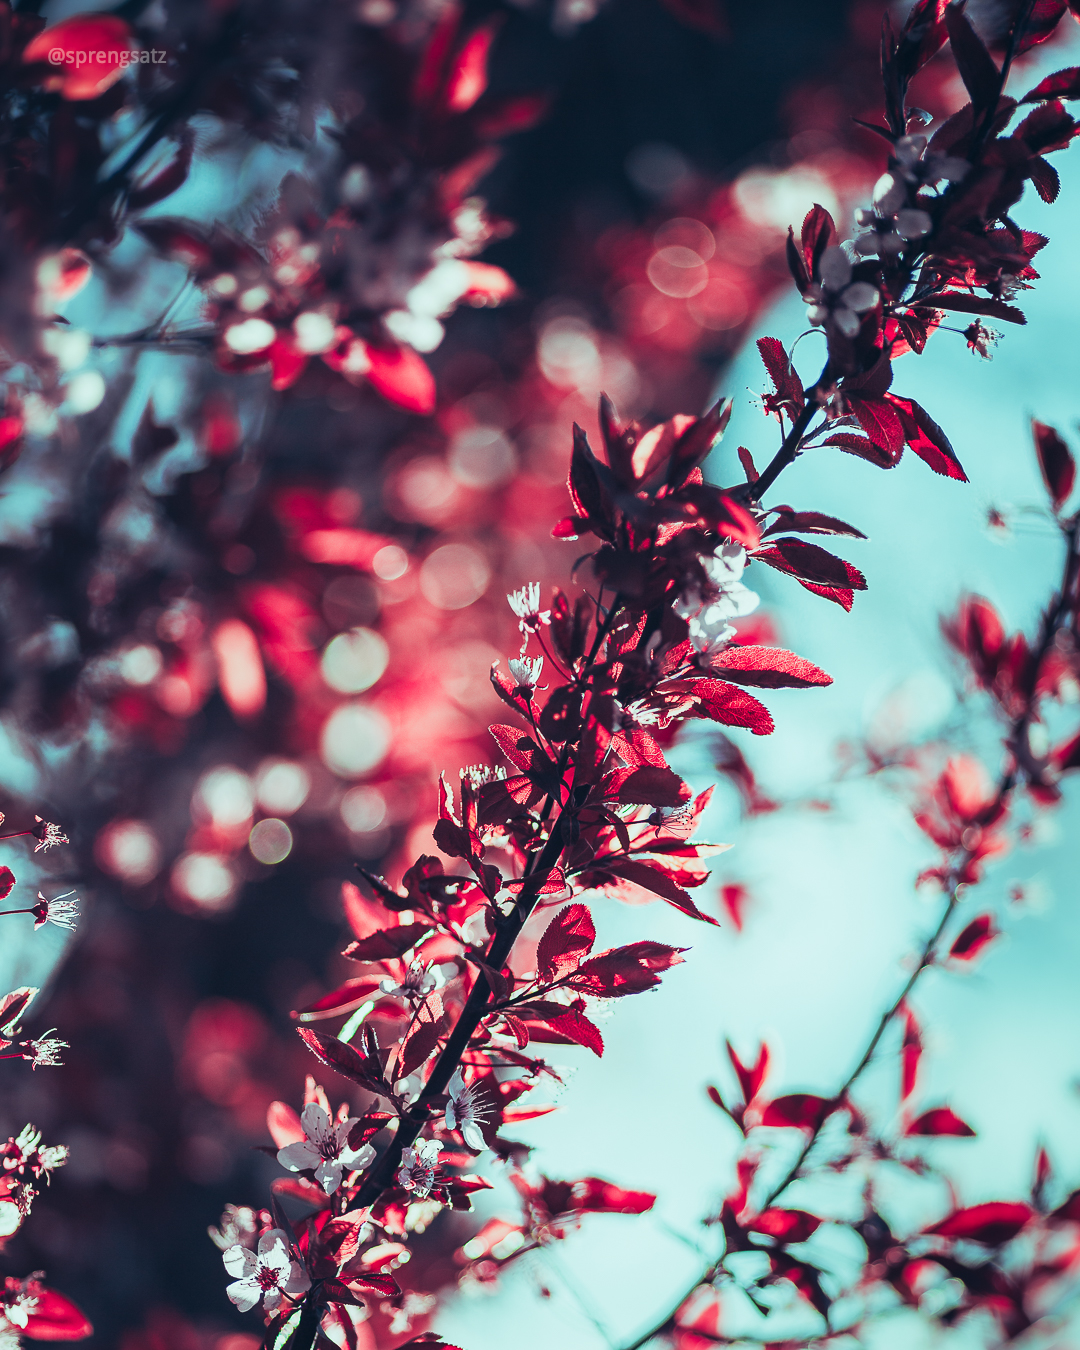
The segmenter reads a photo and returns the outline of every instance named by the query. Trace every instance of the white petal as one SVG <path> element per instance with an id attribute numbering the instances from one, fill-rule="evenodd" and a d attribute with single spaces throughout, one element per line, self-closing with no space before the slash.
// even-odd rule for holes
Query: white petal
<path id="1" fill-rule="evenodd" d="M 305 1107 L 301 1114 L 301 1122 L 308 1138 L 319 1148 L 331 1131 L 331 1123 L 329 1115 L 318 1103 L 312 1102 Z"/>
<path id="2" fill-rule="evenodd" d="M 829 310 L 825 305 L 815 304 L 809 308 L 808 315 L 809 322 L 814 325 L 822 325 L 827 321 L 829 314 Z"/>
<path id="3" fill-rule="evenodd" d="M 279 1229 L 272 1229 L 262 1236 L 258 1245 L 258 1264 L 267 1269 L 278 1272 L 287 1271 L 290 1263 L 289 1248 L 285 1233 Z"/>
<path id="4" fill-rule="evenodd" d="M 274 1311 L 279 1305 L 281 1301 L 281 1292 L 277 1289 L 269 1289 L 264 1292 L 263 1296 L 264 1308 L 268 1311 Z"/>
<path id="5" fill-rule="evenodd" d="M 228 1297 L 241 1312 L 251 1311 L 259 1303 L 261 1294 L 258 1284 L 253 1281 L 239 1280 L 228 1285 L 225 1291 Z"/>
<path id="6" fill-rule="evenodd" d="M 345 1166 L 351 1170 L 359 1170 L 369 1165 L 374 1159 L 376 1155 L 376 1149 L 370 1144 L 364 1144 L 358 1149 L 354 1150 L 347 1147 L 340 1153 L 340 1159 Z"/>
<path id="7" fill-rule="evenodd" d="M 337 1190 L 341 1183 L 343 1167 L 339 1162 L 322 1161 L 315 1171 L 315 1179 L 327 1195 L 331 1195 Z"/>
<path id="8" fill-rule="evenodd" d="M 907 167 L 911 167 L 920 160 L 927 144 L 927 137 L 923 135 L 908 135 L 900 138 L 894 145 L 894 153 L 897 160 Z"/>
<path id="9" fill-rule="evenodd" d="M 278 1151 L 277 1160 L 280 1165 L 291 1171 L 298 1171 L 317 1167 L 321 1160 L 321 1155 L 317 1149 L 312 1143 L 306 1140 L 284 1146 Z"/>
<path id="10" fill-rule="evenodd" d="M 851 310 L 843 306 L 836 309 L 833 316 L 835 324 L 842 334 L 850 338 L 854 338 L 860 329 L 861 321 L 858 315 Z"/>
<path id="11" fill-rule="evenodd" d="M 850 281 L 852 272 L 851 263 L 843 249 L 836 245 L 825 250 L 820 263 L 820 273 L 823 284 L 830 291 L 841 291 Z"/>
<path id="12" fill-rule="evenodd" d="M 358 1123 L 360 1118 L 354 1117 L 349 1117 L 338 1125 L 336 1129 L 335 1135 L 337 1147 L 337 1151 L 340 1155 L 346 1147 L 349 1134 L 354 1125 Z"/>
<path id="13" fill-rule="evenodd" d="M 903 182 L 890 173 L 885 173 L 874 187 L 873 200 L 874 207 L 878 214 L 886 217 L 891 216 L 903 206 L 906 198 L 906 189 Z"/>
<path id="14" fill-rule="evenodd" d="M 878 289 L 866 282 L 855 282 L 845 289 L 842 296 L 842 304 L 844 308 L 860 313 L 872 308 L 878 303 L 879 295 Z"/>
<path id="15" fill-rule="evenodd" d="M 249 1250 L 237 1244 L 227 1249 L 223 1254 L 223 1262 L 228 1274 L 238 1279 L 242 1279 L 253 1273 L 256 1268 L 257 1263 L 255 1255 Z"/>
<path id="16" fill-rule="evenodd" d="M 447 1090 L 451 1097 L 456 1097 L 465 1091 L 465 1083 L 461 1067 L 459 1066 L 455 1071 L 447 1086 Z"/>
<path id="17" fill-rule="evenodd" d="M 464 1124 L 462 1128 L 462 1135 L 467 1145 L 478 1152 L 482 1151 L 487 1147 L 482 1132 L 477 1124 L 471 1121 Z"/>
<path id="18" fill-rule="evenodd" d="M 294 1294 L 306 1292 L 311 1286 L 310 1276 L 300 1263 L 293 1261 L 289 1276 L 285 1286 L 285 1293 Z"/>
<path id="19" fill-rule="evenodd" d="M 926 211 L 919 209 L 912 208 L 902 210 L 897 213 L 896 222 L 899 233 L 906 239 L 920 238 L 931 232 L 932 227 L 932 219 Z"/>

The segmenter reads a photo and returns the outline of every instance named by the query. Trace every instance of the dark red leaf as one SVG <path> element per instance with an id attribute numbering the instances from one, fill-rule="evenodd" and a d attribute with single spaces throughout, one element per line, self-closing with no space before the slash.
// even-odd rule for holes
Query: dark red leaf
<path id="1" fill-rule="evenodd" d="M 618 857 L 602 859 L 603 870 L 625 879 L 659 896 L 690 917 L 718 926 L 717 920 L 699 910 L 687 892 L 673 880 L 670 874 L 662 868 L 653 866 L 644 860 Z"/>
<path id="2" fill-rule="evenodd" d="M 757 1095 L 766 1078 L 769 1062 L 769 1052 L 766 1043 L 760 1046 L 757 1059 L 753 1067 L 744 1065 L 735 1051 L 730 1041 L 725 1041 L 728 1055 L 739 1081 L 745 1103 L 749 1104 Z"/>
<path id="3" fill-rule="evenodd" d="M 938 1236 L 967 1239 L 991 1246 L 997 1246 L 1012 1239 L 1035 1214 L 1028 1205 L 1018 1202 L 988 1202 L 957 1211 L 924 1231 Z"/>
<path id="4" fill-rule="evenodd" d="M 796 511 L 786 506 L 775 508 L 777 518 L 762 534 L 763 538 L 773 535 L 787 533 L 805 533 L 831 535 L 842 535 L 863 539 L 867 537 L 861 531 L 841 520 L 819 512 L 811 511 Z"/>
<path id="5" fill-rule="evenodd" d="M 917 1021 L 909 1009 L 905 1008 L 905 1018 L 903 1040 L 901 1050 L 901 1101 L 906 1101 L 914 1090 L 922 1051 L 921 1037 Z"/>
<path id="6" fill-rule="evenodd" d="M 598 997 L 613 998 L 638 993 L 654 987 L 660 983 L 659 972 L 683 961 L 681 952 L 685 950 L 650 941 L 641 941 L 601 953 L 583 962 L 570 978 L 570 986 L 576 991 Z"/>
<path id="7" fill-rule="evenodd" d="M 891 453 L 867 438 L 854 434 L 841 432 L 832 435 L 823 440 L 823 445 L 839 447 L 845 452 L 865 459 L 880 468 L 887 469 L 895 467 L 902 454 L 902 449 L 897 453 Z"/>
<path id="8" fill-rule="evenodd" d="M 93 1325 L 73 1301 L 53 1290 L 40 1288 L 35 1291 L 36 1301 L 27 1309 L 27 1319 L 23 1335 L 33 1340 L 48 1341 L 72 1341 L 81 1340 L 93 1335 Z"/>
<path id="9" fill-rule="evenodd" d="M 1071 494 L 1075 483 L 1076 467 L 1072 454 L 1059 434 L 1051 427 L 1033 419 L 1032 430 L 1040 469 L 1055 510 L 1059 510 Z"/>
<path id="10" fill-rule="evenodd" d="M 1021 98 L 1020 103 L 1034 102 L 1046 99 L 1062 98 L 1069 99 L 1080 98 L 1080 67 L 1069 67 L 1047 76 Z"/>
<path id="11" fill-rule="evenodd" d="M 597 1057 L 602 1057 L 604 1046 L 600 1031 L 586 1016 L 574 1011 L 568 1010 L 562 1013 L 546 1015 L 543 1020 L 554 1030 L 573 1042 L 591 1050 Z"/>
<path id="12" fill-rule="evenodd" d="M 964 961 L 972 960 L 990 943 L 998 936 L 1000 932 L 992 915 L 984 914 L 971 921 L 954 941 L 948 954 L 951 958 Z"/>
<path id="13" fill-rule="evenodd" d="M 368 346 L 367 354 L 370 365 L 366 373 L 367 380 L 381 396 L 408 411 L 428 416 L 435 410 L 436 390 L 433 374 L 423 360 L 411 347 L 384 348 Z"/>
<path id="14" fill-rule="evenodd" d="M 1001 79 L 999 70 L 979 36 L 975 32 L 960 6 L 952 4 L 945 9 L 945 21 L 957 67 L 975 109 L 980 112 L 993 104 L 999 94 Z"/>
<path id="15" fill-rule="evenodd" d="M 890 393 L 886 396 L 897 410 L 904 426 L 905 438 L 908 446 L 936 472 L 959 481 L 968 481 L 952 446 L 944 432 L 915 400 L 904 399 Z"/>
<path id="16" fill-rule="evenodd" d="M 908 1136 L 934 1136 L 975 1137 L 975 1132 L 948 1107 L 930 1109 L 908 1125 L 904 1133 Z"/>
<path id="17" fill-rule="evenodd" d="M 704 679 L 695 682 L 693 689 L 697 710 L 690 712 L 692 716 L 701 716 L 725 725 L 746 727 L 756 735 L 770 734 L 774 729 L 774 723 L 770 713 L 758 700 L 732 684 L 720 680 Z"/>
<path id="18" fill-rule="evenodd" d="M 651 765 L 636 767 L 618 786 L 618 799 L 620 803 L 648 805 L 659 807 L 678 807 L 688 801 L 691 795 L 690 789 L 681 778 L 669 768 Z"/>
<path id="19" fill-rule="evenodd" d="M 762 1117 L 762 1125 L 779 1127 L 788 1126 L 814 1131 L 826 1117 L 834 1104 L 832 1101 L 810 1094 L 789 1094 L 775 1100 L 766 1107 Z"/>
<path id="20" fill-rule="evenodd" d="M 963 292 L 945 291 L 934 296 L 935 305 L 946 309 L 989 316 L 1020 325 L 1026 324 L 1026 319 L 1021 310 L 991 297 L 975 295 Z"/>
<path id="21" fill-rule="evenodd" d="M 1032 157 L 1029 166 L 1029 172 L 1032 182 L 1041 198 L 1046 202 L 1051 203 L 1056 200 L 1060 192 L 1060 178 L 1056 170 L 1050 163 L 1040 156 Z"/>
<path id="22" fill-rule="evenodd" d="M 378 961 L 401 956 L 426 934 L 432 931 L 430 926 L 422 923 L 414 923 L 380 930 L 363 939 L 350 943 L 343 953 L 348 958 L 358 961 Z"/>
<path id="23" fill-rule="evenodd" d="M 753 554 L 754 560 L 763 562 L 779 571 L 816 584 L 853 590 L 866 590 L 865 578 L 857 568 L 816 545 L 793 539 L 781 539 L 774 544 Z"/>
<path id="24" fill-rule="evenodd" d="M 890 457 L 898 456 L 903 447 L 905 438 L 901 421 L 895 410 L 885 398 L 868 398 L 852 395 L 847 400 L 852 411 L 870 440 Z"/>
<path id="25" fill-rule="evenodd" d="M 742 685 L 767 688 L 807 688 L 832 684 L 832 677 L 811 663 L 781 648 L 757 646 L 730 646 L 711 660 L 712 669 L 722 673 L 726 679 Z"/>
<path id="26" fill-rule="evenodd" d="M 325 1066 L 335 1070 L 359 1085 L 377 1093 L 384 1093 L 387 1085 L 382 1082 L 381 1070 L 369 1059 L 360 1055 L 353 1047 L 335 1037 L 317 1031 L 309 1027 L 298 1027 L 298 1033 L 318 1060 Z"/>
<path id="27" fill-rule="evenodd" d="M 16 879 L 10 868 L 4 866 L 0 868 L 0 900 L 5 900 L 10 894 L 16 883 Z"/>
<path id="28" fill-rule="evenodd" d="M 1042 104 L 1031 112 L 1015 130 L 1014 138 L 1022 141 L 1032 155 L 1040 155 L 1065 148 L 1077 133 L 1077 124 L 1058 99 Z"/>
<path id="29" fill-rule="evenodd" d="M 536 958 L 537 972 L 542 982 L 549 983 L 570 971 L 575 970 L 592 949 L 596 936 L 594 923 L 587 907 L 581 904 L 572 904 L 559 911 L 549 924 L 538 944 Z"/>

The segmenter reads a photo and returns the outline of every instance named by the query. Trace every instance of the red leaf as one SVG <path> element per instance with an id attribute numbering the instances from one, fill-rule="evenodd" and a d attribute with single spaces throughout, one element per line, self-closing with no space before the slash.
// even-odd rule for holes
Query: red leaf
<path id="1" fill-rule="evenodd" d="M 1055 100 L 1042 104 L 1029 114 L 1013 133 L 1014 138 L 1022 141 L 1032 154 L 1039 155 L 1065 148 L 1077 133 L 1077 123 L 1068 113 L 1061 102 Z"/>
<path id="2" fill-rule="evenodd" d="M 998 936 L 1000 932 L 992 915 L 984 914 L 971 921 L 954 941 L 948 954 L 951 958 L 964 961 L 972 960 L 990 943 Z"/>
<path id="3" fill-rule="evenodd" d="M 430 993 L 421 1006 L 411 1025 L 411 1029 L 401 1045 L 395 1074 L 400 1077 L 408 1077 L 424 1064 L 435 1049 L 446 1026 L 447 1019 L 444 1015 L 442 1001 L 438 993 Z"/>
<path id="4" fill-rule="evenodd" d="M 925 1232 L 945 1237 L 962 1238 L 978 1242 L 989 1246 L 997 1246 L 1012 1239 L 1034 1215 L 1034 1211 L 1027 1205 L 1019 1202 L 988 1202 L 957 1211 L 937 1224 L 927 1228 Z"/>
<path id="5" fill-rule="evenodd" d="M 832 588 L 866 590 L 865 578 L 857 568 L 816 545 L 793 539 L 781 539 L 769 547 L 755 552 L 752 556 L 755 561 L 762 561 L 777 570 L 802 580 Z"/>
<path id="6" fill-rule="evenodd" d="M 745 1104 L 749 1104 L 757 1095 L 766 1078 L 769 1062 L 769 1052 L 766 1043 L 760 1046 L 756 1062 L 752 1067 L 742 1064 L 730 1041 L 725 1041 L 727 1052 L 740 1084 Z"/>
<path id="7" fill-rule="evenodd" d="M 905 1008 L 905 1026 L 901 1052 L 901 1101 L 905 1101 L 914 1091 L 922 1048 L 921 1038 L 917 1022 L 910 1010 Z"/>
<path id="8" fill-rule="evenodd" d="M 802 407 L 805 401 L 802 383 L 795 372 L 782 343 L 777 338 L 763 337 L 756 344 L 776 391 L 775 397 L 769 396 L 774 406 L 771 411 L 781 406 L 794 416 Z"/>
<path id="9" fill-rule="evenodd" d="M 935 295 L 934 304 L 941 308 L 993 317 L 1004 321 L 1022 325 L 1026 325 L 1026 318 L 1021 310 L 991 297 L 973 295 L 965 292 L 946 291 Z"/>
<path id="10" fill-rule="evenodd" d="M 445 98 L 447 108 L 452 112 L 461 113 L 472 107 L 487 88 L 488 79 L 487 66 L 489 54 L 497 26 L 497 21 L 489 21 L 470 35 L 457 54 L 451 67 L 447 80 Z"/>
<path id="11" fill-rule="evenodd" d="M 36 1292 L 36 1303 L 28 1311 L 26 1326 L 23 1334 L 30 1339 L 46 1341 L 73 1341 L 85 1339 L 93 1334 L 93 1326 L 77 1305 L 65 1296 L 53 1290 L 39 1288 Z"/>
<path id="12" fill-rule="evenodd" d="M 312 1021 L 342 1015 L 357 1008 L 372 994 L 379 989 L 380 982 L 379 978 L 361 977 L 347 981 L 336 989 L 310 1004 L 290 1014 L 293 1019 L 299 1021 Z"/>
<path id="13" fill-rule="evenodd" d="M 620 803 L 650 805 L 658 807 L 678 807 L 688 801 L 691 795 L 690 790 L 683 780 L 669 768 L 651 765 L 645 765 L 633 769 L 629 776 L 618 784 L 618 799 Z"/>
<path id="14" fill-rule="evenodd" d="M 816 202 L 804 218 L 801 229 L 802 258 L 808 274 L 812 277 L 817 277 L 821 256 L 836 240 L 836 230 L 834 222 L 829 212 Z"/>
<path id="15" fill-rule="evenodd" d="M 365 375 L 372 387 L 386 399 L 409 411 L 428 416 L 434 411 L 436 403 L 435 381 L 430 370 L 418 354 L 409 347 L 383 348 L 368 346 L 367 355 L 370 365 Z"/>
<path id="16" fill-rule="evenodd" d="M 675 882 L 667 872 L 642 860 L 619 857 L 602 859 L 603 870 L 615 874 L 659 896 L 690 917 L 718 926 L 717 920 L 699 910 L 686 891 Z"/>
<path id="17" fill-rule="evenodd" d="M 791 1126 L 813 1132 L 826 1117 L 833 1106 L 833 1102 L 815 1095 L 798 1093 L 787 1095 L 774 1100 L 766 1107 L 762 1117 L 762 1124 L 766 1126 L 784 1127 Z"/>
<path id="18" fill-rule="evenodd" d="M 1043 201 L 1051 203 L 1056 200 L 1060 192 L 1060 178 L 1055 168 L 1046 160 L 1039 156 L 1034 156 L 1029 164 L 1029 171 L 1032 182 Z"/>
<path id="19" fill-rule="evenodd" d="M 561 910 L 549 924 L 538 944 L 536 958 L 537 973 L 543 983 L 549 983 L 571 970 L 575 970 L 592 949 L 596 934 L 590 911 L 583 904 L 571 904 Z"/>
<path id="20" fill-rule="evenodd" d="M 841 520 L 816 511 L 806 511 L 798 512 L 787 506 L 782 506 L 774 509 L 776 513 L 776 520 L 762 533 L 762 537 L 785 533 L 812 533 L 830 535 L 841 535 L 863 539 L 867 537 L 861 531 Z"/>
<path id="21" fill-rule="evenodd" d="M 804 1211 L 774 1208 L 765 1210 L 761 1214 L 745 1223 L 745 1227 L 750 1231 L 765 1234 L 786 1243 L 797 1243 L 805 1241 L 817 1230 L 823 1220 Z"/>
<path id="22" fill-rule="evenodd" d="M 597 997 L 613 998 L 638 993 L 654 987 L 660 983 L 658 973 L 684 961 L 680 953 L 685 950 L 650 941 L 641 941 L 601 953 L 583 962 L 570 978 L 570 988 Z"/>
<path id="23" fill-rule="evenodd" d="M 349 944 L 342 954 L 353 960 L 360 961 L 378 961 L 402 956 L 426 934 L 432 931 L 430 926 L 422 923 L 414 923 L 380 930 L 369 936 Z"/>
<path id="24" fill-rule="evenodd" d="M 379 1094 L 385 1093 L 386 1086 L 382 1081 L 381 1071 L 369 1058 L 363 1057 L 351 1046 L 335 1037 L 314 1030 L 308 1027 L 298 1027 L 298 1033 L 318 1060 L 325 1066 L 335 1070 L 359 1085 Z"/>
<path id="25" fill-rule="evenodd" d="M 968 481 L 950 442 L 944 432 L 915 400 L 904 399 L 891 393 L 886 396 L 897 410 L 903 423 L 906 441 L 914 453 L 924 460 L 935 472 L 959 481 Z M 940 298 L 935 297 L 935 304 L 940 304 Z M 965 308 L 958 304 L 953 308 Z"/>
<path id="26" fill-rule="evenodd" d="M 822 444 L 840 448 L 845 452 L 865 459 L 880 468 L 887 469 L 893 468 L 900 459 L 902 451 L 892 454 L 870 440 L 857 435 L 846 433 L 836 433 L 826 438 Z"/>
<path id="27" fill-rule="evenodd" d="M 781 648 L 757 646 L 731 646 L 710 661 L 712 668 L 722 672 L 727 679 L 739 684 L 768 688 L 792 687 L 803 688 L 832 684 L 832 677 L 811 663 Z"/>
<path id="28" fill-rule="evenodd" d="M 1047 76 L 1021 98 L 1020 103 L 1035 102 L 1045 99 L 1058 98 L 1072 99 L 1080 98 L 1080 67 L 1069 67 Z"/>
<path id="29" fill-rule="evenodd" d="M 7 899 L 16 883 L 16 879 L 10 868 L 4 866 L 0 868 L 0 900 Z"/>
<path id="30" fill-rule="evenodd" d="M 95 100 L 123 76 L 131 53 L 137 50 L 130 28 L 122 18 L 108 14 L 74 15 L 53 25 L 33 38 L 24 49 L 22 61 L 28 64 L 48 63 L 50 69 L 41 81 L 47 89 L 57 90 L 66 101 Z M 63 58 L 57 65 L 50 53 L 59 51 Z"/>
<path id="31" fill-rule="evenodd" d="M 586 1177 L 574 1183 L 572 1196 L 574 1208 L 582 1211 L 638 1214 L 646 1212 L 653 1207 L 657 1196 L 646 1192 L 625 1190 L 600 1178 Z"/>
<path id="32" fill-rule="evenodd" d="M 694 683 L 693 691 L 698 711 L 689 714 L 705 717 L 724 725 L 746 727 L 756 735 L 770 734 L 774 729 L 774 723 L 770 713 L 758 700 L 732 684 L 720 680 L 704 679 Z"/>
<path id="33" fill-rule="evenodd" d="M 902 423 L 896 412 L 885 398 L 868 398 L 852 395 L 848 397 L 848 403 L 863 429 L 872 442 L 883 449 L 890 457 L 899 455 L 904 443 L 904 435 Z"/>
<path id="34" fill-rule="evenodd" d="M 1040 469 L 1055 510 L 1059 510 L 1071 494 L 1075 483 L 1076 467 L 1073 457 L 1064 441 L 1052 427 L 1033 419 L 1032 430 Z"/>
<path id="35" fill-rule="evenodd" d="M 980 111 L 992 105 L 998 97 L 1001 77 L 997 66 L 961 8 L 950 4 L 945 11 L 945 21 L 957 67 L 975 109 Z"/>
<path id="36" fill-rule="evenodd" d="M 908 1125 L 904 1132 L 908 1136 L 936 1136 L 975 1137 L 975 1132 L 948 1107 L 930 1109 Z"/>
<path id="37" fill-rule="evenodd" d="M 749 893 L 746 887 L 739 883 L 727 883 L 721 887 L 721 899 L 725 909 L 732 921 L 738 933 L 743 931 L 744 910 L 749 898 Z"/>
<path id="38" fill-rule="evenodd" d="M 39 991 L 37 987 L 30 987 L 24 986 L 11 991 L 0 999 L 0 1035 L 10 1036 L 16 1027 L 19 1019 L 29 1003 Z"/>
<path id="39" fill-rule="evenodd" d="M 1053 1219 L 1080 1223 L 1080 1190 L 1073 1192 L 1062 1205 L 1048 1216 Z"/>
<path id="40" fill-rule="evenodd" d="M 567 1037 L 572 1041 L 589 1049 L 599 1057 L 602 1057 L 604 1046 L 600 1030 L 586 1017 L 580 1013 L 568 1010 L 564 1013 L 547 1015 L 543 1020 L 555 1031 Z"/>

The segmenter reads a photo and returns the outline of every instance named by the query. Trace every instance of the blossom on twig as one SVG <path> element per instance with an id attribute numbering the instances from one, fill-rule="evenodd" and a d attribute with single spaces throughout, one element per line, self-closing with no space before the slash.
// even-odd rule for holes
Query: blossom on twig
<path id="1" fill-rule="evenodd" d="M 258 1243 L 257 1253 L 237 1244 L 223 1253 L 223 1262 L 228 1273 L 236 1278 L 226 1288 L 227 1296 L 241 1312 L 249 1311 L 262 1302 L 265 1311 L 275 1311 L 280 1304 L 283 1294 L 292 1295 L 302 1294 L 310 1288 L 310 1278 L 300 1262 L 292 1258 L 286 1235 L 283 1230 L 274 1228 L 263 1234 Z"/>
<path id="2" fill-rule="evenodd" d="M 396 1178 L 398 1184 L 407 1191 L 411 1192 L 419 1199 L 426 1199 L 435 1184 L 435 1176 L 438 1165 L 438 1156 L 443 1146 L 440 1141 L 419 1139 L 413 1146 L 403 1150 Z"/>
<path id="3" fill-rule="evenodd" d="M 334 1126 L 328 1113 L 318 1103 L 310 1102 L 301 1113 L 301 1121 L 306 1139 L 284 1146 L 278 1151 L 277 1159 L 281 1166 L 295 1172 L 313 1169 L 316 1181 L 328 1196 L 339 1188 L 345 1170 L 357 1170 L 368 1165 L 375 1158 L 375 1150 L 369 1143 L 356 1150 L 348 1146 L 348 1135 L 359 1118 L 351 1117 Z"/>
<path id="4" fill-rule="evenodd" d="M 79 917 L 78 899 L 70 899 L 76 893 L 72 891 L 48 901 L 39 891 L 38 896 L 38 903 L 31 909 L 35 919 L 34 928 L 39 928 L 49 923 L 65 928 L 73 932 L 77 929 L 75 921 Z"/>
<path id="5" fill-rule="evenodd" d="M 445 1110 L 445 1123 L 448 1129 L 458 1129 L 469 1147 L 479 1152 L 487 1147 L 481 1128 L 487 1121 L 490 1115 L 490 1106 L 481 1099 L 482 1089 L 478 1083 L 466 1086 L 460 1065 L 450 1080 L 448 1086 L 449 1097 Z"/>

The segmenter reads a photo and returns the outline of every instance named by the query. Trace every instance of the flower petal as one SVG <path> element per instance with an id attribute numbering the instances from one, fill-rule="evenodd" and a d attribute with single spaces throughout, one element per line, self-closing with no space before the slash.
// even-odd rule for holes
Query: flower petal
<path id="1" fill-rule="evenodd" d="M 851 280 L 852 270 L 851 263 L 843 249 L 838 246 L 832 246 L 825 250 L 821 258 L 820 273 L 822 282 L 829 291 L 841 291 Z"/>
<path id="2" fill-rule="evenodd" d="M 247 1312 L 256 1307 L 260 1300 L 260 1290 L 257 1282 L 246 1280 L 237 1280 L 227 1286 L 226 1291 L 227 1296 L 241 1312 Z"/>
<path id="3" fill-rule="evenodd" d="M 256 1268 L 257 1262 L 254 1253 L 238 1244 L 227 1249 L 223 1254 L 223 1262 L 228 1274 L 238 1279 L 242 1279 L 252 1274 Z"/>
<path id="4" fill-rule="evenodd" d="M 287 1145 L 279 1150 L 277 1154 L 277 1160 L 280 1165 L 291 1171 L 300 1171 L 317 1167 L 322 1160 L 321 1155 L 315 1146 L 310 1142 L 307 1140 Z"/>

